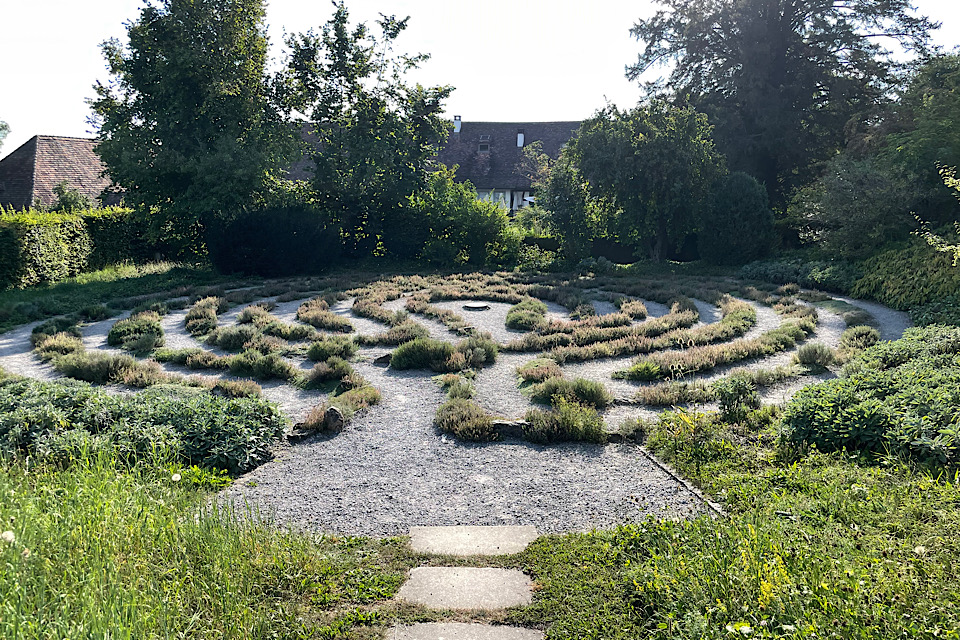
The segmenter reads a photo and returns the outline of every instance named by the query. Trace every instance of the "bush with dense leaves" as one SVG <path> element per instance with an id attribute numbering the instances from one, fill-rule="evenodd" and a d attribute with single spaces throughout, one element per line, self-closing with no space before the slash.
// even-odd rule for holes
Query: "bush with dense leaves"
<path id="1" fill-rule="evenodd" d="M 275 406 L 256 398 L 226 399 L 203 392 L 178 393 L 162 388 L 146 391 L 136 396 L 115 395 L 81 384 L 48 383 L 17 378 L 0 381 L 0 454 L 17 456 L 36 455 L 38 451 L 62 448 L 56 443 L 72 438 L 89 448 L 109 447 L 115 450 L 119 458 L 131 464 L 151 460 L 163 453 L 170 453 L 185 463 L 226 469 L 233 473 L 248 471 L 271 459 L 270 445 L 285 430 L 286 420 Z"/>
<path id="2" fill-rule="evenodd" d="M 342 252 L 340 229 L 322 213 L 305 209 L 283 208 L 243 212 L 227 220 L 211 220 L 206 229 L 206 241 L 211 261 L 218 270 L 224 273 L 245 273 L 272 277 L 320 273 L 338 263 Z"/>
<path id="3" fill-rule="evenodd" d="M 164 345 L 164 333 L 161 323 L 159 314 L 153 311 L 144 311 L 134 314 L 127 318 L 117 321 L 109 331 L 107 337 L 107 344 L 113 346 L 121 346 L 125 349 L 137 352 L 147 352 Z"/>
<path id="4" fill-rule="evenodd" d="M 960 404 L 960 327 L 933 326 L 908 330 L 901 340 L 880 343 L 864 351 L 844 368 L 844 377 L 809 386 L 798 392 L 787 406 L 783 416 L 783 434 L 786 442 L 801 445 L 814 445 L 821 450 L 857 449 L 881 453 L 888 451 L 908 453 L 922 459 L 944 464 L 957 464 L 960 460 L 956 449 L 960 439 L 960 424 L 956 409 Z"/>
<path id="5" fill-rule="evenodd" d="M 533 298 L 527 298 L 510 308 L 507 314 L 505 323 L 508 328 L 527 331 L 533 330 L 543 323 L 546 317 L 547 310 L 547 306 L 542 302 Z"/>
<path id="6" fill-rule="evenodd" d="M 491 418 L 481 407 L 471 400 L 462 398 L 455 398 L 449 400 L 438 408 L 435 419 L 435 426 L 441 431 L 465 440 L 480 441 L 487 441 L 496 440 L 498 436 Z"/>
<path id="7" fill-rule="evenodd" d="M 537 402 L 545 404 L 554 403 L 558 397 L 571 401 L 601 409 L 606 408 L 613 400 L 612 396 L 602 383 L 581 378 L 570 381 L 561 377 L 552 377 L 533 387 L 532 392 L 532 399 Z"/>
<path id="8" fill-rule="evenodd" d="M 701 258 L 712 264 L 744 264 L 762 257 L 768 253 L 774 238 L 774 218 L 769 206 L 766 189 L 753 177 L 737 171 L 722 178 L 713 187 L 712 202 L 698 235 L 698 245 Z"/>
<path id="9" fill-rule="evenodd" d="M 536 409 L 530 410 L 525 417 L 527 425 L 524 429 L 524 437 L 534 442 L 545 443 L 564 441 L 582 441 L 600 443 L 606 442 L 606 435 L 603 429 L 603 421 L 594 407 L 582 405 L 556 395 L 552 410 L 547 411 Z"/>

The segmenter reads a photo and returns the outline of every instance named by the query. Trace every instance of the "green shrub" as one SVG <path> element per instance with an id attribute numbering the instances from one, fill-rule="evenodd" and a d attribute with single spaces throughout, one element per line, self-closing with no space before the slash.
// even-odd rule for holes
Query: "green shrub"
<path id="1" fill-rule="evenodd" d="M 844 331 L 841 336 L 839 347 L 846 350 L 859 351 L 873 346 L 880 341 L 880 334 L 878 330 L 872 327 L 866 326 L 852 326 Z"/>
<path id="2" fill-rule="evenodd" d="M 54 360 L 54 368 L 62 374 L 68 377 L 97 384 L 121 383 L 126 372 L 135 367 L 136 361 L 133 357 L 126 355 L 117 356 L 101 352 L 95 351 L 91 352 L 77 352 L 68 354 Z"/>
<path id="3" fill-rule="evenodd" d="M 635 320 L 642 320 L 646 319 L 648 312 L 644 303 L 640 300 L 622 300 L 619 305 L 620 312 L 626 314 Z"/>
<path id="4" fill-rule="evenodd" d="M 254 468 L 270 458 L 270 445 L 284 430 L 285 420 L 277 408 L 258 399 L 228 400 L 201 393 L 184 397 L 172 396 L 169 392 L 148 390 L 136 396 L 113 395 L 84 385 L 66 385 L 19 379 L 0 383 L 0 451 L 7 455 L 33 455 L 44 440 L 56 435 L 79 430 L 101 438 L 115 449 L 123 460 L 130 462 L 150 461 L 165 450 L 184 463 L 221 468 L 237 473 Z"/>
<path id="5" fill-rule="evenodd" d="M 447 387 L 447 395 L 449 399 L 470 399 L 474 397 L 476 391 L 472 382 L 457 375 L 457 380 L 448 386 Z"/>
<path id="6" fill-rule="evenodd" d="M 834 352 L 827 345 L 817 342 L 804 344 L 800 347 L 795 354 L 793 359 L 794 363 L 817 368 L 825 368 L 833 364 L 836 359 Z"/>
<path id="7" fill-rule="evenodd" d="M 241 310 L 237 317 L 237 324 L 244 324 L 255 323 L 271 316 L 270 311 L 262 304 L 248 306 Z"/>
<path id="8" fill-rule="evenodd" d="M 152 355 L 154 359 L 160 362 L 167 362 L 181 366 L 185 366 L 188 358 L 206 352 L 200 348 L 177 349 L 161 348 L 156 350 Z"/>
<path id="9" fill-rule="evenodd" d="M 871 298 L 896 309 L 905 310 L 960 294 L 960 270 L 953 265 L 950 255 L 936 251 L 918 238 L 909 247 L 884 252 L 867 260 L 862 263 L 863 275 L 851 289 L 851 295 L 858 298 Z"/>
<path id="10" fill-rule="evenodd" d="M 960 328 L 933 326 L 908 330 L 902 340 L 879 343 L 856 356 L 844 369 L 844 377 L 809 386 L 798 392 L 786 407 L 783 416 L 783 435 L 785 442 L 803 446 L 814 445 L 821 450 L 858 449 L 881 453 L 888 451 L 903 453 L 940 464 L 956 464 L 960 459 L 957 454 L 956 406 L 960 403 Z"/>
<path id="11" fill-rule="evenodd" d="M 528 331 L 533 330 L 545 320 L 547 311 L 547 306 L 542 302 L 533 298 L 527 298 L 510 308 L 506 316 L 506 325 L 508 328 Z"/>
<path id="12" fill-rule="evenodd" d="M 225 370 L 232 367 L 232 358 L 220 356 L 209 351 L 203 350 L 194 351 L 190 348 L 190 353 L 184 358 L 184 365 L 190 369 L 210 369 Z"/>
<path id="13" fill-rule="evenodd" d="M 104 305 L 101 304 L 97 305 L 93 305 L 82 308 L 78 313 L 79 317 L 86 322 L 98 322 L 112 317 L 114 313 Z"/>
<path id="14" fill-rule="evenodd" d="M 39 357 L 44 361 L 48 361 L 63 355 L 78 353 L 82 353 L 85 349 L 84 345 L 81 339 L 67 332 L 62 332 L 52 335 L 40 334 L 44 337 L 35 345 L 35 350 Z"/>
<path id="15" fill-rule="evenodd" d="M 211 390 L 212 394 L 229 398 L 260 398 L 262 395 L 262 389 L 259 384 L 250 380 L 218 380 Z"/>
<path id="16" fill-rule="evenodd" d="M 732 375 L 726 378 L 716 381 L 711 387 L 714 394 L 719 403 L 721 419 L 727 422 L 740 422 L 745 419 L 749 411 L 758 409 L 760 405 L 760 398 L 755 386 L 748 375 Z"/>
<path id="17" fill-rule="evenodd" d="M 261 332 L 255 327 L 248 324 L 242 324 L 234 326 L 224 327 L 217 328 L 208 334 L 206 341 L 207 344 L 218 346 L 228 351 L 232 351 L 236 352 L 242 350 L 247 343 L 257 336 Z"/>
<path id="18" fill-rule="evenodd" d="M 572 381 L 557 377 L 548 379 L 532 388 L 531 396 L 534 401 L 544 404 L 551 403 L 555 404 L 558 398 L 602 409 L 608 406 L 612 401 L 612 397 L 602 383 L 579 378 Z"/>
<path id="19" fill-rule="evenodd" d="M 336 356 L 331 356 L 326 361 L 316 364 L 307 375 L 305 381 L 306 388 L 316 388 L 332 381 L 339 381 L 354 372 L 350 364 L 341 358 Z"/>
<path id="20" fill-rule="evenodd" d="M 56 334 L 64 333 L 80 339 L 82 335 L 77 325 L 76 319 L 69 317 L 59 317 L 44 322 L 34 327 L 31 333 L 31 343 L 35 346 L 40 342 Z"/>
<path id="21" fill-rule="evenodd" d="M 356 353 L 358 348 L 356 343 L 352 340 L 343 336 L 329 336 L 312 343 L 307 352 L 307 356 L 310 360 L 317 361 L 324 361 L 333 356 L 340 358 L 347 359 L 353 357 Z"/>
<path id="22" fill-rule="evenodd" d="M 400 370 L 409 369 L 426 369 L 440 367 L 450 359 L 454 352 L 454 346 L 445 342 L 428 338 L 419 338 L 402 344 L 395 349 L 391 356 L 390 367 Z"/>
<path id="23" fill-rule="evenodd" d="M 876 321 L 872 314 L 862 309 L 855 309 L 844 313 L 843 312 L 842 317 L 847 327 L 852 327 L 862 325 L 876 324 Z"/>
<path id="24" fill-rule="evenodd" d="M 549 411 L 534 409 L 529 411 L 525 417 L 527 425 L 524 429 L 524 436 L 529 440 L 540 443 L 548 443 L 562 441 L 582 441 L 600 443 L 606 442 L 606 435 L 603 428 L 603 422 L 595 408 L 578 404 L 558 395 L 553 409 Z"/>
<path id="25" fill-rule="evenodd" d="M 62 280 L 80 273 L 86 269 L 92 248 L 88 233 L 81 217 L 73 214 L 51 214 L 30 211 L 21 213 L 0 212 L 0 289 L 25 287 Z"/>
<path id="26" fill-rule="evenodd" d="M 740 269 L 740 277 L 746 280 L 760 280 L 778 284 L 797 283 L 803 287 L 845 294 L 850 293 L 865 268 L 839 259 L 831 261 L 812 261 L 801 258 L 782 258 L 774 260 L 754 262 L 746 265 Z"/>
<path id="27" fill-rule="evenodd" d="M 275 319 L 261 326 L 261 330 L 265 335 L 272 336 L 291 341 L 299 341 L 316 339 L 320 334 L 311 326 L 306 325 L 285 323 Z M 273 317 L 268 315 L 264 319 Z"/>
<path id="28" fill-rule="evenodd" d="M 918 326 L 926 326 L 932 324 L 941 324 L 960 325 L 960 295 L 951 295 L 941 299 L 937 299 L 915 307 L 910 310 L 911 320 Z"/>
<path id="29" fill-rule="evenodd" d="M 335 396 L 330 402 L 332 406 L 339 408 L 348 419 L 352 417 L 357 413 L 365 410 L 381 401 L 381 394 L 376 388 L 368 385 L 348 390 Z"/>
<path id="30" fill-rule="evenodd" d="M 698 245 L 700 256 L 706 261 L 713 264 L 742 264 L 761 258 L 769 252 L 774 240 L 774 218 L 768 202 L 766 188 L 753 177 L 741 172 L 734 172 L 720 179 L 713 187 L 711 209 L 704 219 L 703 228 L 698 235 Z"/>
<path id="31" fill-rule="evenodd" d="M 185 316 L 185 326 L 188 332 L 194 336 L 201 336 L 209 333 L 217 328 L 217 315 L 226 309 L 228 304 L 226 300 L 220 297 L 210 296 L 201 299 L 194 303 Z"/>
<path id="32" fill-rule="evenodd" d="M 481 407 L 471 400 L 459 398 L 449 400 L 438 408 L 435 419 L 435 425 L 440 431 L 451 434 L 461 439 L 476 441 L 490 441 L 498 439 L 498 434 L 494 428 L 492 419 Z"/>
<path id="33" fill-rule="evenodd" d="M 157 347 L 163 346 L 164 340 L 164 333 L 160 320 L 160 316 L 154 311 L 143 311 L 132 315 L 128 318 L 117 321 L 109 331 L 107 337 L 107 344 L 113 346 L 121 345 L 125 349 L 137 352 L 148 352 Z"/>
<path id="34" fill-rule="evenodd" d="M 248 349 L 228 359 L 229 370 L 236 375 L 246 377 L 254 377 L 265 380 L 272 379 L 291 380 L 297 377 L 298 371 L 296 367 L 279 355 L 273 353 L 266 355 L 252 349 Z"/>
<path id="35" fill-rule="evenodd" d="M 353 331 L 353 326 L 348 319 L 324 308 L 321 308 L 314 304 L 306 303 L 298 309 L 297 315 L 297 319 L 318 329 L 348 333 Z"/>

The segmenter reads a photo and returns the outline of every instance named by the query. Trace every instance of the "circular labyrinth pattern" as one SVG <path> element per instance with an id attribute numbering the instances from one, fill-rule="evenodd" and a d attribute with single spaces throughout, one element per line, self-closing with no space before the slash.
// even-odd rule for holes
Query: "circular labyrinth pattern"
<path id="1" fill-rule="evenodd" d="M 106 320 L 79 324 L 36 322 L 0 335 L 0 366 L 11 373 L 44 380 L 88 375 L 63 365 L 62 351 L 136 358 L 121 380 L 111 379 L 106 389 L 123 394 L 153 384 L 188 384 L 227 394 L 261 393 L 299 424 L 317 407 L 346 407 L 347 427 L 278 446 L 275 459 L 239 479 L 223 496 L 240 500 L 290 526 L 349 534 L 386 535 L 405 533 L 411 525 L 532 524 L 545 533 L 602 527 L 652 514 L 683 516 L 703 511 L 703 501 L 631 442 L 538 444 L 509 437 L 490 443 L 463 442 L 434 428 L 434 415 L 446 398 L 437 373 L 469 371 L 479 408 L 505 421 L 521 419 L 532 406 L 532 387 L 517 376 L 519 368 L 547 358 L 566 380 L 583 379 L 604 384 L 614 400 L 601 411 L 606 430 L 615 434 L 625 421 L 654 418 L 658 412 L 694 399 L 710 410 L 709 386 L 735 370 L 753 375 L 764 403 L 782 403 L 800 388 L 835 373 L 791 365 L 799 348 L 816 341 L 836 350 L 847 324 L 873 324 L 884 339 L 897 339 L 909 325 L 906 315 L 872 304 L 786 287 L 766 290 L 719 278 L 644 279 L 635 276 L 576 278 L 467 274 L 451 276 L 403 276 L 355 286 L 304 280 L 140 300 L 139 308 Z M 448 343 L 431 368 L 386 366 L 399 344 L 415 339 Z M 497 345 L 496 362 L 483 361 L 493 342 Z"/>

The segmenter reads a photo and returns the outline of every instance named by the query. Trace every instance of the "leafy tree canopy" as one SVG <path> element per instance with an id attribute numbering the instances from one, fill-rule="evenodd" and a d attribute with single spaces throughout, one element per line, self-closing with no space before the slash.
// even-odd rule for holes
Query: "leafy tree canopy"
<path id="1" fill-rule="evenodd" d="M 409 206 L 409 197 L 426 187 L 448 125 L 442 117 L 442 104 L 453 88 L 409 85 L 404 76 L 428 58 L 424 55 L 408 56 L 392 52 L 396 40 L 406 27 L 409 18 L 381 15 L 376 35 L 364 24 L 350 26 L 348 10 L 343 2 L 335 2 L 335 13 L 321 31 L 291 36 L 286 43 L 291 51 L 282 82 L 282 92 L 287 108 L 307 116 L 320 145 L 312 184 L 316 206 L 329 213 L 343 228 L 355 251 L 364 255 L 379 251 L 405 256 L 420 249 L 403 231 L 421 227 L 416 210 Z"/>
<path id="2" fill-rule="evenodd" d="M 617 217 L 621 238 L 635 246 L 645 246 L 652 260 L 664 260 L 671 249 L 677 249 L 688 235 L 696 231 L 713 182 L 726 171 L 724 159 L 714 146 L 706 116 L 688 107 L 675 107 L 661 101 L 655 101 L 626 112 L 610 105 L 584 122 L 567 150 L 583 181 L 590 197 Z"/>
<path id="3" fill-rule="evenodd" d="M 5 121 L 0 121 L 0 148 L 2 148 L 4 141 L 10 130 L 8 125 Z"/>
<path id="4" fill-rule="evenodd" d="M 123 189 L 126 202 L 138 208 L 158 212 L 166 237 L 179 237 L 184 244 L 196 243 L 203 215 L 224 215 L 244 209 L 272 172 L 290 161 L 292 133 L 285 124 L 266 71 L 265 0 L 147 0 L 137 19 L 128 25 L 128 43 L 110 40 L 101 45 L 112 77 L 108 84 L 95 84 L 96 98 L 91 101 L 100 141 L 96 148 L 114 182 Z"/>
<path id="5" fill-rule="evenodd" d="M 646 70 L 659 64 L 674 64 L 666 81 L 647 85 L 653 94 L 665 92 L 681 103 L 688 103 L 708 114 L 715 125 L 718 143 L 733 167 L 750 173 L 766 184 L 774 205 L 780 207 L 791 189 L 810 180 L 817 164 L 843 146 L 844 127 L 854 114 L 871 110 L 887 99 L 899 76 L 890 46 L 920 53 L 928 52 L 930 30 L 940 26 L 916 14 L 909 0 L 656 0 L 666 8 L 635 24 L 630 32 L 645 45 L 636 64 L 628 67 L 628 78 L 637 79 Z"/>

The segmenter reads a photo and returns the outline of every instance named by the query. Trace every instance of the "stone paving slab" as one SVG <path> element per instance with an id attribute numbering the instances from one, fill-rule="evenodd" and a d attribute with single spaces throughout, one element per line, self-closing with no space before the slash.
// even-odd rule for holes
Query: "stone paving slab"
<path id="1" fill-rule="evenodd" d="M 394 628 L 387 636 L 388 640 L 543 640 L 544 636 L 542 631 L 506 626 L 494 626 L 478 624 L 458 623 L 423 623 L 410 626 Z"/>
<path id="2" fill-rule="evenodd" d="M 492 568 L 436 567 L 420 567 L 412 570 L 409 579 L 402 585 L 396 597 L 400 600 L 436 609 L 479 610 L 495 610 L 530 604 L 532 600 L 532 581 L 519 570 Z"/>
<path id="3" fill-rule="evenodd" d="M 535 526 L 430 526 L 426 527 L 411 527 L 410 532 L 411 546 L 415 552 L 446 555 L 506 555 L 522 552 L 538 535 Z"/>

